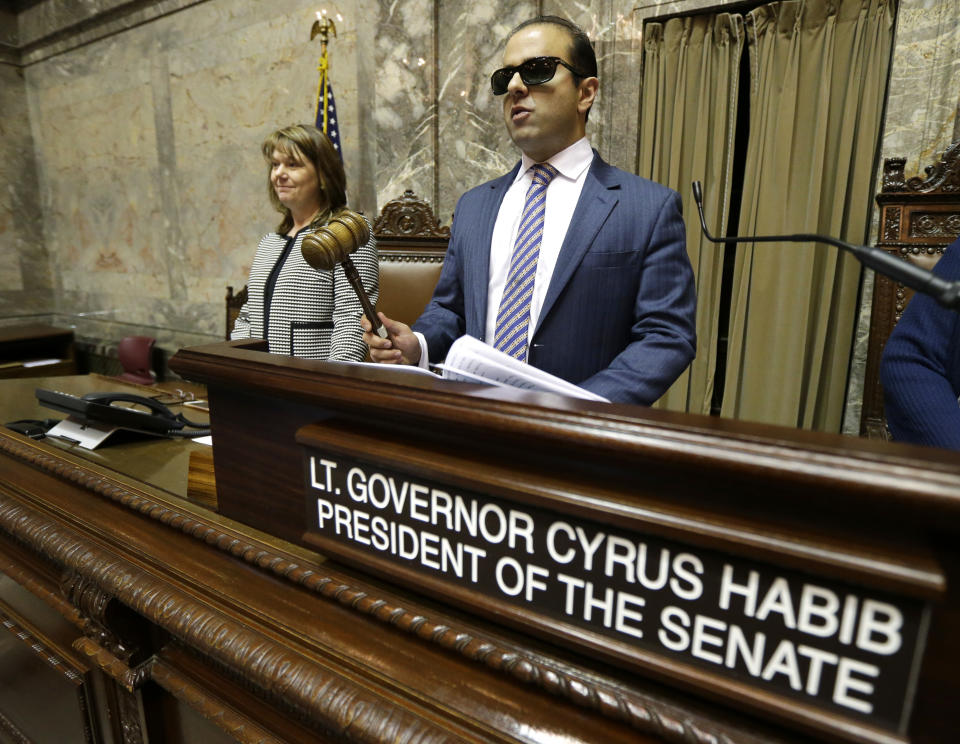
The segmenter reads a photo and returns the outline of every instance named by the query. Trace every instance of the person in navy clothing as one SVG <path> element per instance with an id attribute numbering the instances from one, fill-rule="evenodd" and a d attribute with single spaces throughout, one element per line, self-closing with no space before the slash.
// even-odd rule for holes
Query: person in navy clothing
<path id="1" fill-rule="evenodd" d="M 453 341 L 466 333 L 495 346 L 499 321 L 504 318 L 501 299 L 511 291 L 519 228 L 535 176 L 547 163 L 552 176 L 546 188 L 535 275 L 528 287 L 530 315 L 519 359 L 616 402 L 651 404 L 664 393 L 695 356 L 695 286 L 686 248 L 680 198 L 677 192 L 604 163 L 585 137 L 586 120 L 599 88 L 595 53 L 589 40 L 580 28 L 564 19 L 542 15 L 518 26 L 507 39 L 502 67 L 491 76 L 492 93 L 503 96 L 504 119 L 509 136 L 522 152 L 521 162 L 508 174 L 466 192 L 457 204 L 442 273 L 431 301 L 412 328 L 382 316 L 393 341 L 365 332 L 373 361 L 413 364 L 442 361 Z"/>
<path id="2" fill-rule="evenodd" d="M 884 407 L 888 426 L 894 440 L 960 451 L 960 313 L 941 306 L 929 296 L 917 294 L 913 297 L 887 342 L 881 361 L 880 376 L 884 391 Z M 960 280 L 960 238 L 948 247 L 933 269 L 936 274 L 947 280 Z"/>

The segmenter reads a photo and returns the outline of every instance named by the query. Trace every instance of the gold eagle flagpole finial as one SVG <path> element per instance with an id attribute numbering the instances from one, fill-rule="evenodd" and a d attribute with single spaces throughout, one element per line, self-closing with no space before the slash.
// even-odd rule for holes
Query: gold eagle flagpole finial
<path id="1" fill-rule="evenodd" d="M 315 117 L 318 126 L 324 133 L 328 133 L 328 114 L 327 107 L 329 79 L 328 42 L 330 34 L 336 37 L 336 27 L 333 20 L 326 15 L 326 8 L 316 13 L 317 17 L 312 26 L 310 37 L 311 41 L 319 35 L 321 40 L 321 53 L 318 65 L 319 76 Z M 323 112 L 322 125 L 320 127 L 320 115 L 321 107 Z"/>

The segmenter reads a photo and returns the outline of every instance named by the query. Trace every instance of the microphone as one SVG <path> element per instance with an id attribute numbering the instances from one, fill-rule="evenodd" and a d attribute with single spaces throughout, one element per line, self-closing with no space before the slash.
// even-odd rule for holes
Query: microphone
<path id="1" fill-rule="evenodd" d="M 698 211 L 702 232 L 709 241 L 716 243 L 789 242 L 817 242 L 827 244 L 852 253 L 862 264 L 915 290 L 933 297 L 940 305 L 960 312 L 960 282 L 945 280 L 928 270 L 898 258 L 875 246 L 857 246 L 831 237 L 812 234 L 801 234 L 770 236 L 725 237 L 719 238 L 712 236 L 707 229 L 702 204 L 702 189 L 700 181 L 694 181 L 692 185 L 693 195 Z"/>
<path id="2" fill-rule="evenodd" d="M 348 210 L 344 210 L 315 232 L 304 237 L 301 247 L 301 252 L 304 259 L 315 270 L 333 270 L 336 264 L 342 264 L 346 276 L 354 290 L 375 333 L 382 338 L 388 338 L 388 333 L 376 313 L 363 286 L 360 276 L 349 255 L 361 245 L 365 245 L 369 241 L 370 233 L 366 220 L 358 213 Z"/>

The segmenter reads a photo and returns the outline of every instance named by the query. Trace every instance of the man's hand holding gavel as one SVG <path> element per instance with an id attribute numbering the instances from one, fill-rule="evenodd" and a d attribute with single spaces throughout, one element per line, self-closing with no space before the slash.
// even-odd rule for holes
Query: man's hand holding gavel
<path id="1" fill-rule="evenodd" d="M 370 356 L 373 361 L 381 363 L 418 365 L 421 355 L 421 348 L 419 340 L 407 325 L 398 321 L 391 320 L 381 312 L 377 316 L 389 334 L 389 338 L 383 338 L 373 332 L 369 320 L 365 317 L 361 319 L 361 325 L 364 330 L 363 339 L 370 349 Z"/>

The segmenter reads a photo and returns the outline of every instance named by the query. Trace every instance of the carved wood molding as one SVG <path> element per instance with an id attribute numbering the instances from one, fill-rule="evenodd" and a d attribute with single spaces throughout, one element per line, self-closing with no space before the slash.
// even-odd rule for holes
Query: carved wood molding
<path id="1" fill-rule="evenodd" d="M 722 726 L 705 716 L 691 715 L 690 709 L 596 679 L 592 673 L 548 657 L 532 655 L 528 650 L 464 625 L 451 625 L 372 593 L 319 564 L 306 564 L 297 557 L 193 514 L 184 513 L 110 479 L 0 436 L 0 449 L 27 460 L 54 475 L 76 483 L 248 563 L 391 626 L 565 700 L 670 743 L 683 744 L 760 744 L 771 739 Z M 155 596 L 135 582 L 118 587 L 117 598 L 198 649 L 215 640 L 219 646 L 235 632 L 220 625 L 228 620 L 195 617 L 186 611 L 176 620 L 156 614 L 166 600 L 163 595 Z M 273 691 L 278 681 L 272 676 L 276 668 L 292 663 L 295 658 L 281 653 L 267 665 L 262 662 L 263 650 L 238 636 L 236 642 L 222 649 L 225 657 L 216 659 L 235 671 L 256 655 L 258 669 L 264 680 L 256 684 Z M 330 711 L 323 701 L 313 698 L 312 690 L 323 687 L 304 671 L 305 696 L 301 703 L 327 719 L 346 716 L 339 708 Z M 347 707 L 361 710 L 366 703 L 347 689 L 340 698 Z M 3 498 L 0 493 L 0 527 L 5 527 Z M 193 624 L 205 626 L 203 637 L 190 630 Z"/>
<path id="2" fill-rule="evenodd" d="M 901 157 L 885 159 L 882 179 L 881 192 L 889 192 L 902 191 L 906 189 L 905 170 L 906 158 Z"/>
<path id="3" fill-rule="evenodd" d="M 960 232 L 960 214 L 954 213 L 928 213 L 916 212 L 911 215 L 909 238 L 944 238 L 952 241 Z"/>
<path id="4" fill-rule="evenodd" d="M 79 609 L 84 619 L 82 630 L 97 648 L 102 649 L 114 658 L 119 657 L 126 669 L 126 662 L 131 656 L 133 649 L 127 647 L 108 625 L 106 616 L 108 607 L 114 598 L 102 591 L 99 586 L 74 571 L 68 571 L 62 579 L 61 590 L 72 605 Z"/>
<path id="5" fill-rule="evenodd" d="M 942 245 L 918 245 L 896 244 L 896 252 L 902 258 L 907 259 L 910 255 L 917 256 L 924 254 L 929 256 L 936 255 L 941 256 L 946 248 Z M 892 246 L 884 246 L 889 249 Z"/>
<path id="6" fill-rule="evenodd" d="M 117 657 L 88 637 L 76 639 L 72 647 L 84 655 L 101 670 L 120 684 L 128 691 L 132 692 L 138 689 L 151 678 L 151 659 L 135 667 L 131 667 L 126 661 Z"/>
<path id="7" fill-rule="evenodd" d="M 12 721 L 0 712 L 0 734 L 8 738 L 12 744 L 35 744 L 32 739 L 28 738 Z"/>
<path id="8" fill-rule="evenodd" d="M 84 744 L 92 744 L 97 739 L 91 726 L 92 718 L 89 697 L 89 681 L 86 677 L 88 669 L 82 666 L 77 660 L 69 658 L 60 651 L 38 631 L 32 630 L 29 623 L 4 602 L 0 601 L 0 627 L 12 633 L 16 638 L 24 643 L 48 666 L 64 677 L 67 681 L 75 686 L 78 707 L 81 713 L 83 738 Z M 7 719 L 0 714 L 0 740 L 6 741 L 4 734 L 15 742 L 30 740 Z M 0 570 L 9 577 L 4 565 L 0 563 Z"/>
<path id="9" fill-rule="evenodd" d="M 0 493 L 0 528 L 24 541 L 32 548 L 100 586 L 105 591 L 149 621 L 248 679 L 268 695 L 283 699 L 309 718 L 359 741 L 410 740 L 430 744 L 450 741 L 450 732 L 331 672 L 315 665 L 242 624 L 199 602 L 149 573 L 130 564 L 38 512 Z"/>
<path id="10" fill-rule="evenodd" d="M 122 744 L 144 744 L 146 738 L 141 724 L 142 714 L 142 708 L 139 694 L 119 687 L 116 691 L 115 699 L 119 712 L 119 721 Z"/>
<path id="11" fill-rule="evenodd" d="M 889 206 L 884 209 L 885 219 L 883 238 L 886 241 L 896 241 L 900 235 L 901 218 L 902 208 L 898 206 Z"/>
<path id="12" fill-rule="evenodd" d="M 441 226 L 431 207 L 411 190 L 406 190 L 402 196 L 387 203 L 374 223 L 373 232 L 378 237 L 445 238 L 449 238 L 450 231 L 449 227 Z"/>
<path id="13" fill-rule="evenodd" d="M 162 662 L 158 662 L 153 666 L 153 680 L 175 697 L 202 715 L 242 744 L 282 744 L 282 740 L 275 737 L 267 730 L 252 723 L 248 717 L 241 714 L 212 695 L 202 687 Z"/>
<path id="14" fill-rule="evenodd" d="M 39 598 L 77 628 L 82 629 L 85 620 L 77 608 L 73 607 L 58 591 L 39 579 L 22 565 L 14 560 L 0 549 L 0 573 L 4 574 Z"/>
<path id="15" fill-rule="evenodd" d="M 395 250 L 390 250 L 389 252 L 385 251 L 380 254 L 380 263 L 410 263 L 423 264 L 442 263 L 444 259 L 444 254 L 428 255 L 423 251 L 415 251 L 403 252 Z"/>
<path id="16" fill-rule="evenodd" d="M 0 600 L 0 627 L 9 632 L 26 645 L 48 666 L 73 684 L 80 684 L 85 670 L 66 658 L 49 644 L 46 640 L 29 628 L 25 622 L 5 603 Z"/>

